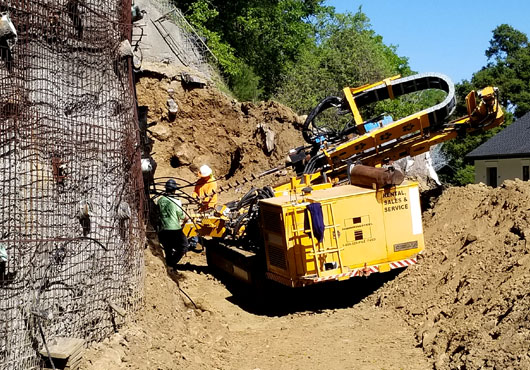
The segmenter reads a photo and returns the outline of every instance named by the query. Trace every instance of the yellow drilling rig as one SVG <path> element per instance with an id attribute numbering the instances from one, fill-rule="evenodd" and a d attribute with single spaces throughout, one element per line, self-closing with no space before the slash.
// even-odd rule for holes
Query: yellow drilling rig
<path id="1" fill-rule="evenodd" d="M 427 152 L 432 146 L 457 137 L 499 126 L 505 120 L 495 87 L 486 87 L 479 92 L 472 91 L 466 96 L 467 113 L 464 117 L 448 122 L 448 118 L 456 106 L 454 86 L 445 75 L 429 73 L 402 78 L 398 76 L 355 88 L 344 88 L 344 97 L 329 97 L 321 101 L 310 113 L 303 127 L 303 137 L 310 145 L 292 150 L 289 154 L 290 164 L 298 174 L 281 186 L 253 189 L 238 201 L 218 206 L 213 213 L 196 215 L 185 226 L 184 231 L 190 236 L 199 235 L 206 247 L 208 263 L 244 281 L 251 283 L 264 278 L 292 287 L 302 286 L 332 280 L 341 280 L 404 267 L 417 263 L 417 256 L 424 248 L 424 243 L 418 183 L 405 181 L 403 173 L 392 164 L 394 160 Z M 379 101 L 429 89 L 445 91 L 445 99 L 438 104 L 383 126 L 372 119 L 366 121 L 361 117 L 360 108 Z M 350 115 L 351 119 L 339 129 L 319 125 L 317 118 L 327 109 L 337 109 Z"/>

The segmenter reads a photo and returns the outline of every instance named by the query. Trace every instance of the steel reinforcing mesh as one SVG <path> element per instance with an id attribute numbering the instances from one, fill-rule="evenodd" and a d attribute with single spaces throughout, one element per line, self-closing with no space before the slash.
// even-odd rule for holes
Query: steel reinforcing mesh
<path id="1" fill-rule="evenodd" d="M 43 344 L 39 323 L 48 342 L 57 337 L 83 338 L 89 342 L 107 337 L 124 319 L 110 308 L 112 304 L 131 312 L 140 305 L 143 295 L 143 192 L 134 91 L 126 40 L 130 37 L 131 0 L 0 0 L 0 10 L 3 14 L 0 26 L 0 351 L 0 369 L 34 369 L 40 366 L 39 350 Z M 6 29 L 7 13 L 16 31 L 16 41 Z"/>

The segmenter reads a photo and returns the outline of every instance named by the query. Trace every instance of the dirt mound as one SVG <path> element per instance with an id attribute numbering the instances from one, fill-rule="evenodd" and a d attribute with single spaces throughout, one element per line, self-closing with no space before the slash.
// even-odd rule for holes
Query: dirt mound
<path id="1" fill-rule="evenodd" d="M 168 177 L 177 178 L 181 185 L 187 182 L 194 183 L 200 165 L 207 163 L 213 169 L 220 186 L 237 184 L 231 190 L 220 194 L 220 200 L 232 200 L 252 186 L 268 186 L 286 176 L 286 171 L 242 185 L 244 179 L 284 163 L 287 152 L 295 146 L 304 144 L 298 128 L 303 121 L 291 110 L 275 102 L 241 103 L 231 99 L 213 87 L 192 88 L 181 81 L 180 71 L 175 68 L 151 65 L 149 70 L 136 84 L 138 105 L 148 107 L 147 120 L 149 137 L 154 141 L 152 155 L 157 163 L 156 178 L 163 184 Z M 160 250 L 154 242 L 151 249 L 146 251 L 145 307 L 134 320 L 112 337 L 91 347 L 85 357 L 83 369 L 163 369 L 188 368 L 192 369 L 223 368 L 230 344 L 227 326 L 214 313 L 206 300 L 196 300 L 192 303 L 178 287 L 187 285 L 186 273 L 167 273 Z M 221 284 L 203 272 L 201 276 L 204 287 Z M 171 115 L 169 98 L 177 104 L 177 114 Z M 192 187 L 181 189 L 189 194 Z M 199 273 L 200 268 L 190 274 Z"/>
<path id="2" fill-rule="evenodd" d="M 407 357 L 411 364 L 420 357 L 412 348 L 408 328 L 392 327 L 394 309 L 413 327 L 419 344 L 435 364 L 435 369 L 530 368 L 530 260 L 527 242 L 530 238 L 530 182 L 509 181 L 497 189 L 476 185 L 446 190 L 434 207 L 424 215 L 426 249 L 419 264 L 407 270 L 363 302 L 343 311 L 327 310 L 267 318 L 253 315 L 238 308 L 234 300 L 221 284 L 209 275 L 202 256 L 195 256 L 191 271 L 167 273 L 160 255 L 146 252 L 146 307 L 136 321 L 105 342 L 90 349 L 85 365 L 86 369 L 258 368 L 293 368 L 308 363 L 307 368 L 343 368 L 347 360 L 374 361 L 383 347 L 390 362 L 365 364 L 364 368 L 388 368 Z M 209 163 L 222 185 L 240 183 L 252 173 L 257 174 L 283 163 L 287 150 L 304 143 L 298 128 L 302 120 L 289 109 L 273 102 L 254 104 L 236 102 L 210 86 L 191 89 L 183 85 L 177 74 L 151 73 L 142 77 L 137 85 L 138 103 L 149 107 L 148 117 L 150 136 L 154 141 L 153 157 L 158 163 L 156 178 L 175 177 L 181 182 L 194 182 L 199 165 Z M 322 333 L 329 333 L 326 343 L 337 343 L 337 347 L 309 353 L 309 349 L 322 340 Z M 230 200 L 251 186 L 237 185 L 233 191 L 221 194 L 220 200 Z M 269 176 L 251 184 L 255 186 L 270 185 L 281 178 Z M 179 108 L 174 117 L 168 111 L 168 99 L 173 99 Z M 191 294 L 197 307 L 178 290 L 179 286 Z M 426 362 L 422 362 L 416 367 L 427 368 Z M 348 344 L 349 352 L 344 352 L 344 344 Z M 191 261 L 188 255 L 182 263 Z M 344 336 L 337 340 L 337 332 Z M 337 362 L 328 362 L 336 356 Z"/>
<path id="3" fill-rule="evenodd" d="M 530 183 L 516 180 L 505 182 L 501 187 L 493 189 L 482 185 L 470 185 L 463 188 L 451 188 L 444 193 L 433 209 L 424 215 L 426 249 L 418 265 L 407 270 L 369 299 L 377 306 L 392 307 L 400 311 L 416 331 L 417 340 L 428 356 L 433 358 L 436 369 L 518 368 L 530 368 L 530 246 L 526 244 L 530 239 Z"/>
<path id="4" fill-rule="evenodd" d="M 241 103 L 231 99 L 213 87 L 189 88 L 179 80 L 178 75 L 151 74 L 141 77 L 136 86 L 139 105 L 148 106 L 148 120 L 150 137 L 154 140 L 153 157 L 158 165 L 155 177 L 175 177 L 194 182 L 198 168 L 203 164 L 208 163 L 219 180 L 219 185 L 237 184 L 252 174 L 258 174 L 284 163 L 288 151 L 295 146 L 304 144 L 301 133 L 297 128 L 303 122 L 292 110 L 275 102 Z M 178 111 L 173 117 L 168 110 L 168 99 L 172 99 L 178 105 Z M 276 180 L 273 175 L 265 179 L 254 183 L 260 186 L 269 185 Z M 281 172 L 276 175 L 286 175 Z"/>

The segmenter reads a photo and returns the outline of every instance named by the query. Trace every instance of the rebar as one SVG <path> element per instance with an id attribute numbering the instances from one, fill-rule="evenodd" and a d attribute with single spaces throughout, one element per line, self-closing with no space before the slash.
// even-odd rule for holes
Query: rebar
<path id="1" fill-rule="evenodd" d="M 143 182 L 140 167 L 139 137 L 130 54 L 126 53 L 131 34 L 131 0 L 0 0 L 0 12 L 5 12 L 16 29 L 16 37 L 0 35 L 0 242 L 7 253 L 6 261 L 0 263 L 0 369 L 39 369 L 41 362 L 39 351 L 43 345 L 38 322 L 48 341 L 56 337 L 82 338 L 89 342 L 103 339 L 113 331 L 113 319 L 120 325 L 125 318 L 113 317 L 107 302 L 111 301 L 130 312 L 138 308 L 143 296 L 144 201 Z"/>

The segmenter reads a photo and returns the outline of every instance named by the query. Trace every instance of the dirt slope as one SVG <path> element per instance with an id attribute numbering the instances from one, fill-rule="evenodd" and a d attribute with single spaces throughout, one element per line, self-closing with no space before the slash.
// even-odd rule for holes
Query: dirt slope
<path id="1" fill-rule="evenodd" d="M 223 356 L 223 348 L 227 347 L 226 337 L 227 330 L 216 320 L 207 309 L 198 309 L 188 306 L 178 288 L 178 281 L 183 277 L 173 274 L 168 274 L 161 258 L 146 250 L 146 268 L 145 307 L 129 325 L 121 329 L 119 333 L 99 344 L 95 344 L 88 350 L 81 368 L 96 370 L 131 369 L 169 369 L 188 368 L 192 369 L 215 368 L 221 365 Z M 203 363 L 208 363 L 208 367 L 203 367 Z"/>
<path id="2" fill-rule="evenodd" d="M 298 129 L 303 120 L 287 107 L 273 101 L 256 104 L 236 102 L 208 84 L 203 88 L 190 88 L 180 81 L 180 74 L 175 72 L 171 73 L 161 70 L 163 72 L 151 73 L 141 78 L 136 85 L 139 105 L 148 106 L 149 136 L 154 140 L 153 157 L 158 165 L 155 176 L 159 178 L 174 177 L 189 181 L 195 181 L 198 168 L 203 164 L 209 164 L 219 181 L 219 186 L 241 183 L 244 177 L 253 173 L 258 174 L 284 163 L 289 149 L 304 144 L 301 133 Z M 178 106 L 178 111 L 173 118 L 169 113 L 167 99 L 173 99 Z M 259 186 L 269 185 L 278 179 L 274 176 L 269 176 L 265 179 L 253 183 Z M 274 148 L 266 148 L 266 132 L 269 132 L 270 142 L 274 143 Z M 235 186 L 240 193 L 251 186 Z M 220 199 L 227 199 L 235 197 L 233 193 L 225 196 Z"/>
<path id="3" fill-rule="evenodd" d="M 249 292 L 240 291 L 211 276 L 203 255 L 188 253 L 178 273 L 166 271 L 158 247 L 146 251 L 146 307 L 133 322 L 105 343 L 93 347 L 85 358 L 84 369 L 338 369 L 498 369 L 530 369 L 530 260 L 527 242 L 530 238 L 530 182 L 509 181 L 497 189 L 477 185 L 447 189 L 432 209 L 424 214 L 424 228 L 427 247 L 419 264 L 405 271 L 379 289 L 380 278 L 361 279 L 298 291 L 280 291 L 271 299 L 277 306 L 258 307 Z M 176 75 L 153 74 L 141 79 L 138 85 L 139 105 L 149 105 L 150 134 L 154 139 L 154 156 L 158 163 L 157 177 L 176 177 L 193 182 L 198 166 L 206 162 L 212 166 L 222 185 L 239 181 L 250 174 L 264 171 L 281 163 L 287 150 L 303 142 L 296 128 L 302 119 L 277 103 L 243 104 L 234 101 L 210 87 L 202 89 L 185 89 Z M 276 149 L 268 154 L 259 124 L 276 133 Z M 168 115 L 166 101 L 170 96 L 176 101 L 180 110 L 173 120 Z M 224 199 L 229 200 L 244 191 L 245 186 L 235 186 L 237 191 L 227 192 Z M 259 185 L 271 184 L 280 178 L 268 176 Z"/>
<path id="4" fill-rule="evenodd" d="M 268 297 L 266 305 L 257 304 L 252 290 L 245 290 L 227 280 L 219 281 L 210 274 L 203 254 L 188 253 L 178 271 L 166 270 L 160 250 L 155 239 L 151 248 L 146 250 L 146 306 L 131 323 L 110 339 L 91 348 L 85 357 L 83 368 L 87 370 L 142 369 L 304 369 L 308 370 L 357 368 L 361 369 L 427 369 L 431 367 L 419 348 L 415 348 L 413 331 L 401 320 L 396 320 L 392 309 L 375 309 L 366 304 L 354 305 L 382 283 L 377 279 L 370 283 L 361 279 L 346 284 L 328 285 L 294 292 L 276 287 Z M 297 127 L 301 121 L 292 111 L 276 103 L 242 104 L 231 100 L 213 88 L 185 89 L 174 75 L 167 73 L 142 77 L 137 86 L 139 105 L 149 105 L 150 136 L 154 139 L 154 157 L 158 164 L 156 177 L 176 177 L 193 182 L 196 171 L 201 164 L 208 162 L 220 179 L 221 185 L 238 181 L 252 173 L 258 173 L 282 163 L 287 150 L 303 143 Z M 259 124 L 275 133 L 275 148 L 270 154 L 267 149 Z M 179 111 L 173 120 L 169 117 L 166 102 L 170 96 L 179 104 Z M 259 185 L 269 185 L 279 177 L 264 178 Z M 238 195 L 235 191 L 224 194 L 227 199 Z M 381 356 L 382 347 L 386 355 Z"/>
<path id="5" fill-rule="evenodd" d="M 470 185 L 463 188 L 452 188 L 445 192 L 432 210 L 424 215 L 425 235 L 427 247 L 419 265 L 406 271 L 368 300 L 379 307 L 394 308 L 415 328 L 417 340 L 427 355 L 433 358 L 436 369 L 530 369 L 530 244 L 530 183 L 517 180 L 505 182 L 501 187 L 494 189 L 481 185 Z"/>

